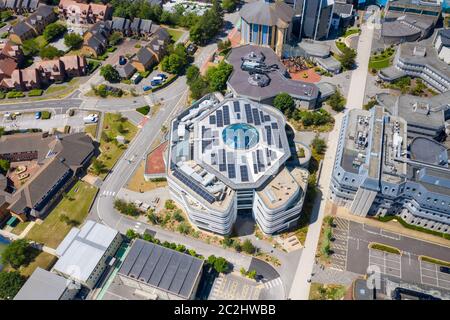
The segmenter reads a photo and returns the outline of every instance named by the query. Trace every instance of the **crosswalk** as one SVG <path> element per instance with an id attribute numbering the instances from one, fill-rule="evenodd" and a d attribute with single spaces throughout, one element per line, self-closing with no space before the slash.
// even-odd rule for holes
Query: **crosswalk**
<path id="1" fill-rule="evenodd" d="M 103 190 L 102 196 L 115 196 L 116 192 L 112 191 L 109 191 L 105 190 L 104 192 Z"/>
<path id="2" fill-rule="evenodd" d="M 269 289 L 282 285 L 282 281 L 280 277 L 274 279 L 264 283 L 264 287 L 267 289 Z"/>
<path id="3" fill-rule="evenodd" d="M 136 222 L 136 223 L 133 228 L 135 232 L 136 231 L 137 232 L 141 226 L 141 222 Z"/>

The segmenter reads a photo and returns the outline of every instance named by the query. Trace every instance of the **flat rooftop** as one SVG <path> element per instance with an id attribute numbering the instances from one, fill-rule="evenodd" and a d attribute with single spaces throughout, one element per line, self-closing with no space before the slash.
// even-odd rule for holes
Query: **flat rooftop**
<path id="1" fill-rule="evenodd" d="M 275 53 L 271 48 L 251 45 L 244 45 L 232 49 L 227 59 L 228 62 L 233 65 L 233 72 L 228 81 L 228 85 L 240 96 L 248 98 L 257 101 L 263 101 L 274 97 L 281 92 L 286 92 L 298 99 L 309 101 L 317 99 L 319 95 L 319 89 L 315 84 L 294 80 L 285 77 L 287 73 L 285 68 Z M 249 82 L 249 72 L 245 71 L 241 69 L 242 59 L 252 53 L 258 54 L 262 53 L 265 58 L 264 63 L 268 66 L 276 65 L 276 69 L 265 74 L 271 79 L 268 84 L 264 86 L 254 85 Z"/>
<path id="2" fill-rule="evenodd" d="M 136 239 L 133 244 L 119 270 L 118 274 L 146 284 L 185 299 L 189 299 L 192 295 L 202 271 L 203 263 L 201 259 L 139 239 Z"/>
<path id="3" fill-rule="evenodd" d="M 145 174 L 151 175 L 154 174 L 164 174 L 166 170 L 166 168 L 164 158 L 164 151 L 165 151 L 168 144 L 168 142 L 164 142 L 157 147 L 151 152 L 147 155 L 145 166 Z"/>
<path id="4" fill-rule="evenodd" d="M 70 282 L 66 279 L 56 274 L 43 269 L 38 266 L 26 282 L 19 291 L 14 298 L 14 300 L 59 300 L 65 291 Z"/>

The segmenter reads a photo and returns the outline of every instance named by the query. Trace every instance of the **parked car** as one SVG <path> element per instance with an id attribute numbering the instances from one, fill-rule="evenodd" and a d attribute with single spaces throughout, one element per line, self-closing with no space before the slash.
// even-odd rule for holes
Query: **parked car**
<path id="1" fill-rule="evenodd" d="M 98 115 L 96 114 L 89 114 L 89 115 L 83 118 L 84 123 L 97 123 L 98 121 Z"/>
<path id="2" fill-rule="evenodd" d="M 147 86 L 143 86 L 143 91 L 148 91 L 152 89 L 152 86 L 145 85 Z"/>
<path id="3" fill-rule="evenodd" d="M 119 64 L 121 65 L 125 65 L 127 61 L 125 57 L 122 55 L 119 57 Z"/>
<path id="4" fill-rule="evenodd" d="M 134 84 L 138 84 L 142 79 L 142 77 L 139 73 L 135 73 L 131 78 L 131 80 Z"/>
<path id="5" fill-rule="evenodd" d="M 160 80 L 151 80 L 151 85 L 154 86 L 158 86 L 163 82 Z"/>
<path id="6" fill-rule="evenodd" d="M 43 114 L 39 111 L 35 113 L 35 119 L 40 119 L 42 115 Z"/>
<path id="7" fill-rule="evenodd" d="M 192 43 L 188 45 L 187 49 L 186 49 L 188 54 L 192 55 L 196 52 L 197 48 L 198 47 L 194 44 Z"/>
<path id="8" fill-rule="evenodd" d="M 166 74 L 161 73 L 156 75 L 159 77 L 160 77 L 165 80 L 166 79 L 168 78 Z"/>

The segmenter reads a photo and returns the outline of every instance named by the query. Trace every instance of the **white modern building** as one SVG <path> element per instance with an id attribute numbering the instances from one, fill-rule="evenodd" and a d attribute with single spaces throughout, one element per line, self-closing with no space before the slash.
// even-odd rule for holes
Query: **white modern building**
<path id="1" fill-rule="evenodd" d="M 90 289 L 93 288 L 106 268 L 107 264 L 117 251 L 122 242 L 122 236 L 118 231 L 104 225 L 89 220 L 80 228 L 73 228 L 57 248 L 56 253 L 59 258 L 52 271 L 66 278 L 74 281 Z"/>
<path id="2" fill-rule="evenodd" d="M 445 63 L 450 64 L 450 29 L 443 29 L 438 32 L 437 31 L 436 37 L 434 41 L 434 46 L 438 54 L 438 57 L 445 62 Z"/>
<path id="3" fill-rule="evenodd" d="M 229 98 L 220 102 L 211 94 L 199 100 L 172 121 L 169 145 L 168 171 L 167 175 L 171 196 L 187 213 L 191 223 L 201 229 L 225 235 L 231 232 L 238 214 L 251 214 L 264 233 L 271 234 L 284 230 L 294 225 L 299 218 L 307 186 L 308 172 L 300 168 L 287 168 L 284 163 L 291 155 L 285 131 L 285 118 L 281 112 L 272 107 L 241 98 Z"/>

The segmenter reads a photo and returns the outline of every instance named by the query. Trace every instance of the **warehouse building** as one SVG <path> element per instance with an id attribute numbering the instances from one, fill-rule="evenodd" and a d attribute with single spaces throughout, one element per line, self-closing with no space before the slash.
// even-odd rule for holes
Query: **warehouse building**
<path id="1" fill-rule="evenodd" d="M 118 272 L 119 279 L 126 285 L 146 293 L 153 300 L 159 299 L 166 300 L 193 300 L 195 296 L 202 272 L 203 260 L 156 244 L 136 238 Z"/>

